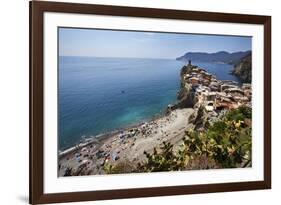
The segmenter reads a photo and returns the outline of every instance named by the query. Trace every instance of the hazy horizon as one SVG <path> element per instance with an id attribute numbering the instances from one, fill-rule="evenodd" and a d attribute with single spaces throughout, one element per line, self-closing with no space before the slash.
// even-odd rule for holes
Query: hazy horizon
<path id="1" fill-rule="evenodd" d="M 252 45 L 251 41 L 252 37 L 215 35 L 197 34 L 162 33 L 158 32 L 134 31 L 123 31 L 95 29 L 67 28 L 59 28 L 59 56 L 82 57 L 120 58 L 133 58 L 166 59 L 171 60 L 183 55 L 188 52 L 195 52 L 214 53 L 224 51 L 231 53 L 236 52 L 252 50 Z"/>

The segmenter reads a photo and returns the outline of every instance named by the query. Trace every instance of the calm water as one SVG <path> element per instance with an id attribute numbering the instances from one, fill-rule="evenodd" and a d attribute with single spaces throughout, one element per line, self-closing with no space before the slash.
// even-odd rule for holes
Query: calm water
<path id="1" fill-rule="evenodd" d="M 226 64 L 220 63 L 214 63 L 196 62 L 192 62 L 192 64 L 197 65 L 205 69 L 210 73 L 214 75 L 220 80 L 231 80 L 235 81 L 240 82 L 239 78 L 238 78 L 235 76 L 230 74 L 230 70 L 231 72 L 233 69 L 233 65 Z"/>
<path id="2" fill-rule="evenodd" d="M 179 88 L 180 72 L 183 62 L 174 60 L 152 59 L 101 58 L 79 57 L 60 57 L 59 64 L 59 146 L 61 150 L 69 147 L 80 141 L 82 136 L 88 137 L 141 122 L 163 112 L 166 109 L 167 105 L 176 101 L 176 94 Z M 237 80 L 234 76 L 228 74 L 232 66 L 224 64 L 196 63 L 205 68 L 218 77 L 218 79 Z"/>

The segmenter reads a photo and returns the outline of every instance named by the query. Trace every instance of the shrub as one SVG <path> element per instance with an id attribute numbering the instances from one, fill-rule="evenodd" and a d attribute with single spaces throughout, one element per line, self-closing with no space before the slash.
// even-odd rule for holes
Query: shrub
<path id="1" fill-rule="evenodd" d="M 109 162 L 104 165 L 104 170 L 106 174 L 114 174 L 129 173 L 134 171 L 135 170 L 135 166 L 129 161 L 128 160 L 124 160 L 122 161 L 121 161 L 115 164 L 110 164 Z"/>
<path id="2" fill-rule="evenodd" d="M 139 172 L 152 172 L 167 171 L 180 170 L 183 166 L 184 168 L 185 159 L 180 157 L 184 157 L 183 155 L 179 155 L 173 152 L 173 145 L 170 143 L 163 142 L 162 146 L 160 147 L 160 151 L 158 151 L 155 147 L 152 154 L 145 152 L 144 151 L 145 156 L 146 154 L 147 162 L 143 164 L 139 163 L 137 169 L 134 171 Z"/>
<path id="3" fill-rule="evenodd" d="M 167 142 L 163 143 L 158 150 L 155 147 L 153 153 L 144 152 L 147 159 L 145 162 L 138 164 L 136 172 L 144 172 L 167 171 L 193 169 L 226 168 L 243 167 L 251 165 L 251 156 L 252 138 L 251 139 L 252 132 L 250 123 L 245 123 L 246 120 L 251 120 L 251 108 L 245 107 L 241 107 L 235 110 L 228 111 L 223 118 L 208 126 L 206 130 L 201 132 L 194 130 L 190 130 L 186 132 L 186 135 L 183 139 L 183 143 L 178 151 L 173 151 L 173 145 Z"/>

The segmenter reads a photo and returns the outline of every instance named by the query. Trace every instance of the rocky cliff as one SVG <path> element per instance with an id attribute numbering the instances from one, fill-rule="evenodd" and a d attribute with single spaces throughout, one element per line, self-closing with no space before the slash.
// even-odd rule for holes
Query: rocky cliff
<path id="1" fill-rule="evenodd" d="M 234 66 L 234 69 L 232 73 L 240 78 L 243 82 L 247 83 L 251 83 L 252 79 L 252 55 L 250 54 L 241 59 L 239 63 Z"/>
<path id="2" fill-rule="evenodd" d="M 181 87 L 178 93 L 178 102 L 171 107 L 169 108 L 172 110 L 184 108 L 193 108 L 193 112 L 190 116 L 188 120 L 189 122 L 193 124 L 195 129 L 199 129 L 205 127 L 205 125 L 208 120 L 208 115 L 202 106 L 198 104 L 198 99 L 197 99 L 191 83 L 186 79 L 185 78 L 186 75 L 191 74 L 193 69 L 198 69 L 198 66 L 191 65 L 191 61 L 188 62 L 190 63 L 182 67 L 180 75 L 181 79 Z"/>
<path id="3" fill-rule="evenodd" d="M 172 110 L 180 108 L 193 108 L 193 107 L 195 103 L 194 93 L 192 90 L 192 85 L 188 83 L 185 82 L 184 75 L 190 72 L 191 72 L 192 68 L 197 67 L 190 64 L 183 66 L 183 69 L 182 67 L 180 75 L 181 81 L 181 86 L 177 96 L 178 100 L 178 102 L 171 107 Z"/>

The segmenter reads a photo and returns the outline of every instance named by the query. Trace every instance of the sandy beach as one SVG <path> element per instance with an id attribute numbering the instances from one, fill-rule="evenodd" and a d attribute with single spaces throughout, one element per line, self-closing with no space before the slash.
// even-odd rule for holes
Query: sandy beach
<path id="1" fill-rule="evenodd" d="M 143 151 L 152 152 L 154 147 L 156 147 L 164 141 L 169 142 L 177 146 L 184 135 L 186 130 L 194 126 L 187 121 L 194 111 L 192 108 L 186 108 L 182 109 L 177 109 L 172 111 L 166 115 L 127 129 L 115 131 L 106 134 L 99 137 L 95 137 L 88 139 L 83 143 L 59 153 L 59 167 L 58 176 L 64 176 L 67 169 L 70 168 L 79 175 L 79 170 L 81 170 L 88 175 L 105 174 L 104 165 L 107 163 L 113 164 L 123 162 L 129 163 L 133 166 L 146 159 Z"/>

